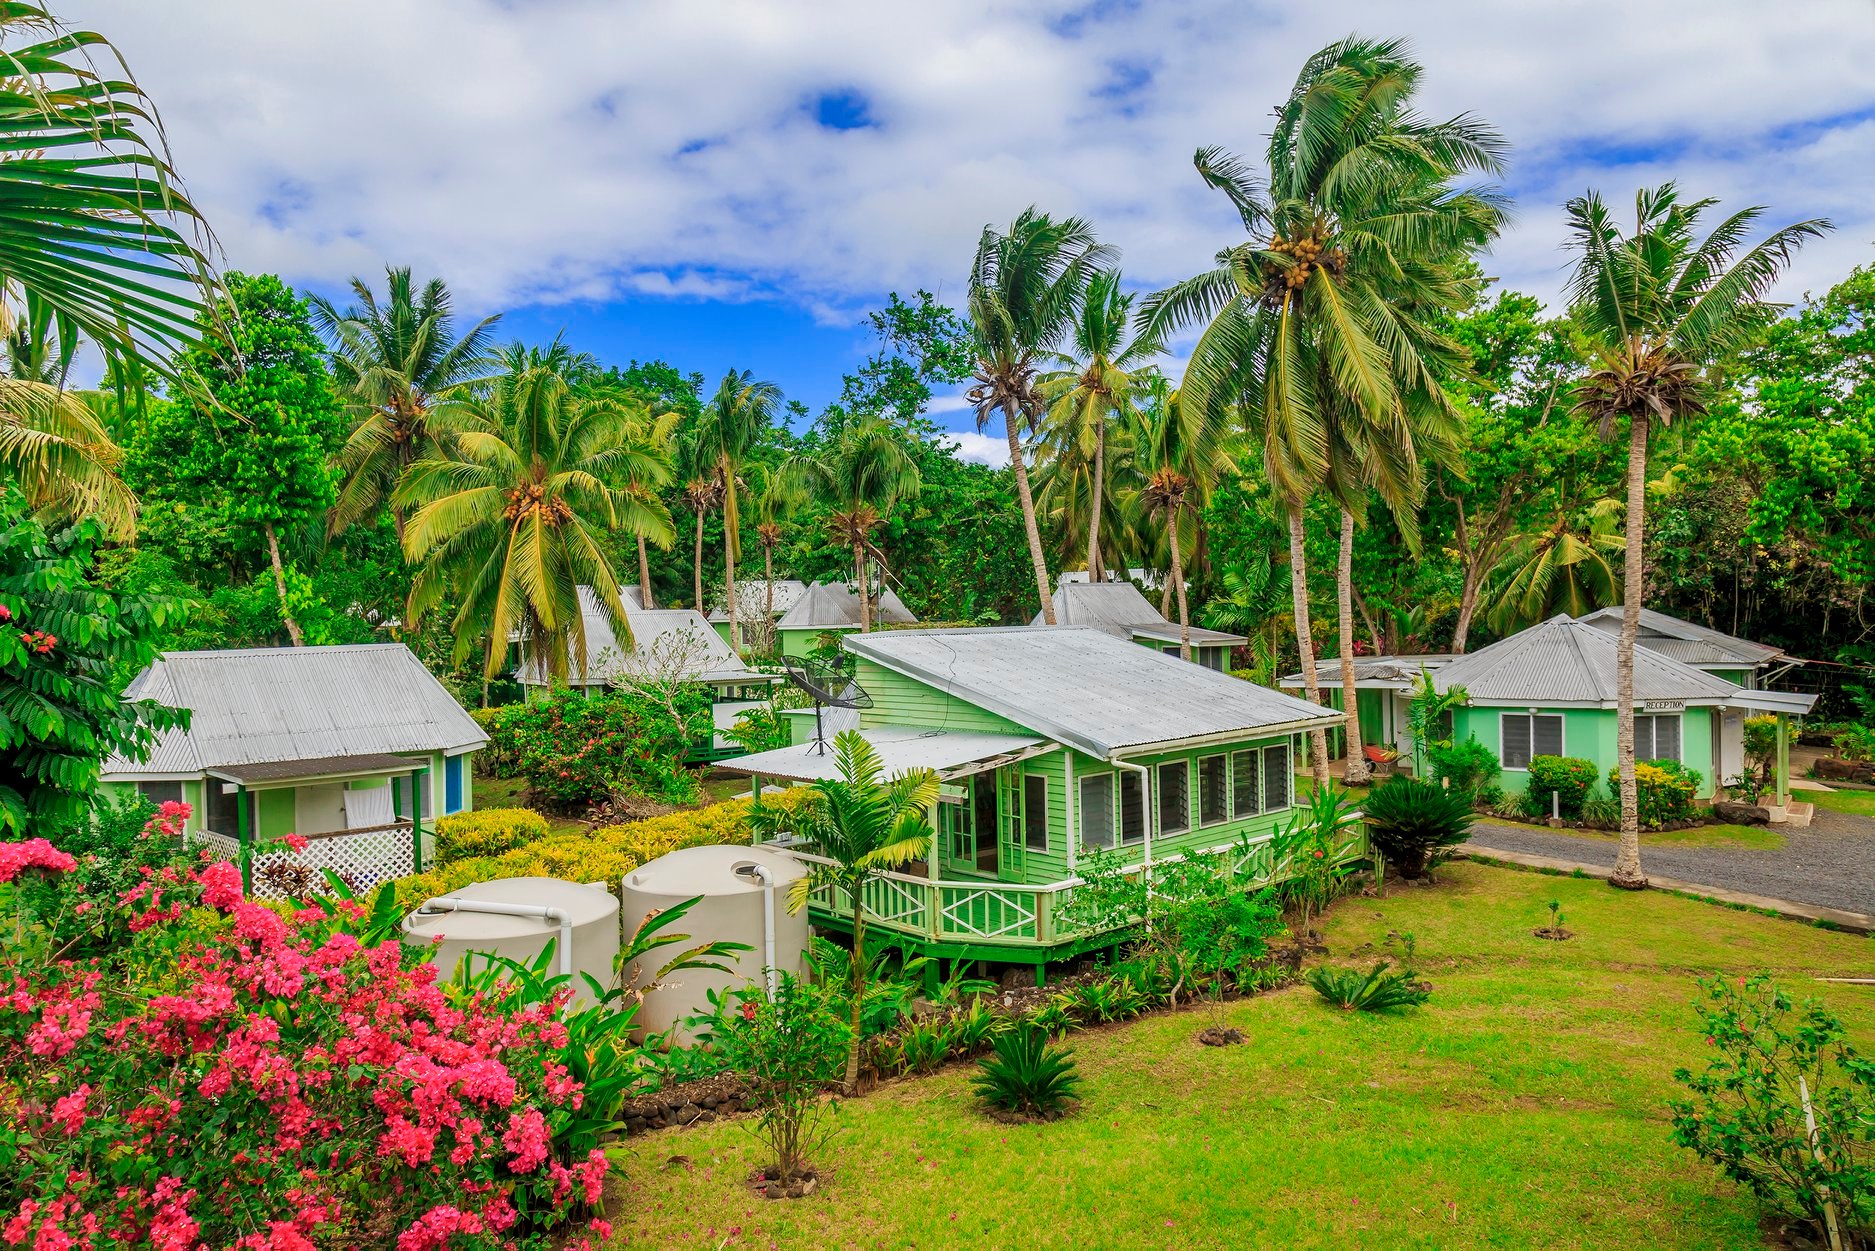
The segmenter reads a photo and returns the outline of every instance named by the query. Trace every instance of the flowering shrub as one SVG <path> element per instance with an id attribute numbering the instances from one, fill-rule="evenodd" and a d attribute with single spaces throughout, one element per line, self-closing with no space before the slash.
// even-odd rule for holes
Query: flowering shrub
<path id="1" fill-rule="evenodd" d="M 520 1004 L 501 986 L 460 995 L 437 983 L 437 972 L 395 941 L 366 946 L 354 932 L 363 910 L 347 900 L 279 910 L 243 899 L 238 867 L 215 862 L 152 869 L 109 910 L 123 916 L 121 943 L 85 960 L 47 959 L 14 935 L 0 951 L 0 1241 L 43 1248 L 114 1246 L 285 1248 L 392 1245 L 403 1251 L 544 1244 L 549 1227 L 600 1198 L 607 1162 L 594 1143 L 568 1140 L 585 1092 L 561 1060 L 567 1040 L 556 1000 Z M 78 859 L 31 842 L 0 853 L 0 862 L 53 874 L 78 870 Z M 18 867 L 0 899 L 18 903 Z"/>
<path id="2" fill-rule="evenodd" d="M 1674 761 L 1636 762 L 1636 773 L 1639 822 L 1643 828 L 1658 828 L 1667 823 L 1689 820 L 1693 815 L 1697 790 L 1703 775 Z M 1609 771 L 1609 786 L 1612 793 L 1619 794 L 1618 766 Z"/>
<path id="3" fill-rule="evenodd" d="M 690 744 L 713 733 L 709 699 L 702 686 L 681 689 L 676 699 L 677 716 L 660 701 L 617 691 L 595 696 L 565 693 L 502 708 L 489 727 L 496 754 L 508 756 L 542 802 L 562 809 L 576 809 L 623 790 L 674 803 L 694 802 L 697 792 L 696 780 L 682 765 Z"/>
<path id="4" fill-rule="evenodd" d="M 1594 790 L 1597 774 L 1596 764 L 1586 759 L 1538 754 L 1528 764 L 1528 781 L 1524 799 L 1525 815 L 1544 819 L 1552 814 L 1552 793 L 1562 818 L 1573 819 L 1581 817 L 1583 804 Z"/>
<path id="5" fill-rule="evenodd" d="M 633 823 L 590 830 L 578 830 L 533 841 L 500 855 L 462 859 L 423 874 L 397 879 L 392 885 L 399 907 L 408 910 L 436 896 L 478 882 L 517 876 L 551 876 L 573 881 L 614 883 L 649 861 L 680 848 L 717 844 L 747 844 L 752 840 L 748 819 L 751 800 L 737 799 L 694 810 L 675 812 Z M 810 787 L 762 797 L 764 807 L 790 811 L 813 798 Z"/>
<path id="6" fill-rule="evenodd" d="M 469 858 L 498 855 L 547 836 L 551 830 L 545 817 L 529 809 L 486 809 L 444 816 L 436 822 L 436 862 L 442 865 Z"/>

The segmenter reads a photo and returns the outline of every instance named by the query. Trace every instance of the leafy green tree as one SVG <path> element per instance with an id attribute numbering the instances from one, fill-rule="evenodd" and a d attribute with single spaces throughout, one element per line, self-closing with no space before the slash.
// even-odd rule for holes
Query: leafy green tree
<path id="1" fill-rule="evenodd" d="M 1711 385 L 1709 367 L 1762 335 L 1776 308 L 1761 298 L 1805 241 L 1822 235 L 1830 224 L 1816 219 L 1784 227 L 1748 249 L 1744 246 L 1764 209 L 1749 207 L 1721 221 L 1702 241 L 1695 236 L 1703 216 L 1716 200 L 1683 200 L 1672 183 L 1638 193 L 1633 230 L 1624 233 L 1597 192 L 1592 191 L 1567 205 L 1577 265 L 1570 284 L 1574 314 L 1595 349 L 1594 368 L 1575 390 L 1575 408 L 1609 439 L 1623 418 L 1628 423 L 1623 622 L 1617 645 L 1618 726 L 1617 748 L 1621 819 L 1620 844 L 1611 884 L 1630 889 L 1645 888 L 1639 853 L 1638 797 L 1635 776 L 1633 665 L 1645 584 L 1643 537 L 1649 430 L 1706 412 Z"/>
<path id="2" fill-rule="evenodd" d="M 391 503 L 410 510 L 403 537 L 404 554 L 419 567 L 410 591 L 407 618 L 414 626 L 446 599 L 456 607 L 451 624 L 457 661 L 485 642 L 484 677 L 501 673 L 512 636 L 520 637 L 528 659 L 557 682 L 566 678 L 569 655 L 582 672 L 588 661 L 578 587 L 591 586 L 623 647 L 631 645 L 606 534 L 618 529 L 668 535 L 669 516 L 637 494 L 609 485 L 624 478 L 662 482 L 663 461 L 642 439 L 644 411 L 606 393 L 577 395 L 559 369 L 579 361 L 562 353 L 537 353 L 516 347 L 505 354 L 508 370 L 483 394 L 458 397 L 439 405 L 431 414 L 449 452 L 413 462 Z"/>
<path id="3" fill-rule="evenodd" d="M 159 633 L 174 622 L 179 607 L 171 600 L 104 589 L 94 582 L 95 556 L 103 529 L 91 520 L 51 533 L 30 516 L 16 491 L 0 493 L 0 827 L 10 838 L 44 836 L 82 817 L 92 804 L 103 760 L 110 755 L 146 756 L 160 730 L 186 724 L 187 712 L 124 697 L 127 682 L 156 656 Z"/>
<path id="4" fill-rule="evenodd" d="M 296 646 L 306 641 L 288 602 L 288 572 L 281 554 L 280 533 L 323 517 L 335 494 L 328 459 L 343 432 L 321 347 L 305 304 L 275 276 L 229 273 L 225 279 L 226 303 L 201 317 L 202 341 L 178 358 L 177 401 L 154 408 L 151 421 L 171 427 L 156 439 L 177 451 L 178 460 L 145 471 L 170 475 L 185 500 L 223 521 L 237 545 L 248 552 L 263 544 L 288 634 Z"/>
<path id="5" fill-rule="evenodd" d="M 816 864 L 791 886 L 789 908 L 798 912 L 814 892 L 833 887 L 851 903 L 852 951 L 849 963 L 851 1027 L 844 1084 L 849 1093 L 857 1086 L 861 1019 L 869 963 L 865 955 L 863 894 L 867 884 L 883 873 L 899 869 L 930 854 L 933 831 L 928 818 L 938 799 L 938 776 L 930 769 L 915 769 L 888 779 L 876 750 L 855 730 L 838 734 L 833 742 L 839 778 L 814 784 L 816 800 L 793 817 L 796 833 L 815 846 L 816 854 L 831 863 Z M 757 808 L 751 811 L 751 825 L 772 824 L 777 810 Z"/>
<path id="6" fill-rule="evenodd" d="M 1019 215 L 1005 234 L 985 226 L 971 269 L 969 311 L 974 334 L 975 384 L 967 393 L 981 431 L 1000 409 L 1044 622 L 1055 625 L 1055 612 L 1022 439 L 1022 432 L 1035 430 L 1046 404 L 1037 387 L 1038 369 L 1071 328 L 1089 280 L 1114 257 L 1111 249 L 1096 242 L 1091 226 L 1078 216 L 1056 220 L 1031 208 Z"/>
<path id="7" fill-rule="evenodd" d="M 740 503 L 743 485 L 741 477 L 774 421 L 781 402 L 781 390 L 772 382 L 755 380 L 748 370 L 727 373 L 704 408 L 695 430 L 694 457 L 699 464 L 710 467 L 720 488 L 724 530 L 725 588 L 731 645 L 740 652 L 742 645 L 735 581 L 735 565 L 740 552 Z M 698 610 L 705 611 L 705 605 L 699 594 Z"/>
<path id="8" fill-rule="evenodd" d="M 312 296 L 311 309 L 316 325 L 331 340 L 334 379 L 355 424 L 338 456 L 342 484 L 331 512 L 330 527 L 334 533 L 376 512 L 394 491 L 411 463 L 435 450 L 428 417 L 434 404 L 452 393 L 485 383 L 495 370 L 491 339 L 499 314 L 485 318 L 458 337 L 450 293 L 440 277 L 415 288 L 410 267 L 386 267 L 386 295 L 382 304 L 366 281 L 355 277 L 350 284 L 357 302 L 342 312 L 324 297 Z M 392 519 L 400 537 L 404 518 L 393 508 Z"/>

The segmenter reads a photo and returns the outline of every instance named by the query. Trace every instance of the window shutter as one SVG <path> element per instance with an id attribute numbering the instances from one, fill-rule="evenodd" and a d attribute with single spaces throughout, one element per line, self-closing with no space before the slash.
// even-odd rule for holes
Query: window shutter
<path id="1" fill-rule="evenodd" d="M 1540 715 L 1532 717 L 1532 755 L 1562 755 L 1564 746 L 1563 732 L 1564 720 L 1561 715 Z"/>
<path id="2" fill-rule="evenodd" d="M 1654 717 L 1654 745 L 1655 755 L 1651 758 L 1679 762 L 1682 758 L 1682 718 L 1676 715 Z"/>
<path id="3" fill-rule="evenodd" d="M 1233 783 L 1232 815 L 1234 819 L 1241 819 L 1258 813 L 1259 784 L 1258 751 L 1251 749 L 1234 752 L 1231 756 L 1231 768 Z"/>
<path id="4" fill-rule="evenodd" d="M 1080 780 L 1079 811 L 1082 845 L 1088 847 L 1111 848 L 1114 842 L 1113 774 L 1100 774 L 1084 777 Z"/>
<path id="5" fill-rule="evenodd" d="M 1500 722 L 1501 730 L 1502 764 L 1504 768 L 1527 769 L 1532 755 L 1531 746 L 1531 718 L 1526 714 L 1506 714 L 1501 715 Z"/>
<path id="6" fill-rule="evenodd" d="M 1200 819 L 1202 825 L 1218 824 L 1228 819 L 1228 760 L 1223 754 L 1202 758 L 1199 763 Z"/>
<path id="7" fill-rule="evenodd" d="M 1268 813 L 1289 807 L 1291 782 L 1288 745 L 1280 745 L 1263 748 L 1263 810 Z"/>
<path id="8" fill-rule="evenodd" d="M 1190 828 L 1189 766 L 1184 760 L 1160 765 L 1157 771 L 1159 830 L 1162 834 L 1180 833 Z"/>
<path id="9" fill-rule="evenodd" d="M 1023 821 L 1025 844 L 1030 849 L 1046 852 L 1048 848 L 1048 819 L 1047 808 L 1048 780 L 1045 775 L 1023 774 Z"/>
<path id="10" fill-rule="evenodd" d="M 1120 790 L 1121 836 L 1123 842 L 1137 842 L 1143 840 L 1145 827 L 1143 780 L 1138 774 L 1129 771 L 1121 775 Z"/>

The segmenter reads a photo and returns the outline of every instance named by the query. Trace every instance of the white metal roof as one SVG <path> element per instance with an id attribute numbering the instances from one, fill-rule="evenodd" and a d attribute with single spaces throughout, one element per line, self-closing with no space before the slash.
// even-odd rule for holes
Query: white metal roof
<path id="1" fill-rule="evenodd" d="M 1455 657 L 1444 652 L 1401 656 L 1364 656 L 1355 658 L 1353 667 L 1357 686 L 1362 688 L 1403 689 L 1413 683 L 1421 672 L 1430 669 L 1435 670 L 1453 661 Z M 1339 660 L 1334 654 L 1328 654 L 1318 660 L 1318 680 L 1323 688 L 1338 688 L 1341 683 Z M 1283 689 L 1298 689 L 1304 686 L 1304 676 L 1299 671 L 1279 678 L 1276 684 Z"/>
<path id="2" fill-rule="evenodd" d="M 947 780 L 1055 749 L 1043 738 L 1004 734 L 939 730 L 915 727 L 881 726 L 858 731 L 880 755 L 884 774 L 889 778 L 917 768 L 930 768 Z M 719 761 L 717 767 L 762 777 L 804 781 L 834 779 L 840 776 L 830 730 L 824 747 L 810 742 Z"/>
<path id="3" fill-rule="evenodd" d="M 1648 650 L 1695 667 L 1756 667 L 1766 664 L 1784 654 L 1780 649 L 1727 634 L 1709 627 L 1682 620 L 1648 608 L 1641 608 L 1637 643 Z M 1617 635 L 1622 625 L 1623 606 L 1615 605 L 1584 614 L 1577 620 Z"/>
<path id="4" fill-rule="evenodd" d="M 103 764 L 106 778 L 195 776 L 214 768 L 368 755 L 461 750 L 482 747 L 488 740 L 463 708 L 403 644 L 388 643 L 165 653 L 129 684 L 128 696 L 191 710 L 189 729 L 165 731 L 146 762 L 113 757 Z"/>
<path id="5" fill-rule="evenodd" d="M 1561 614 L 1551 619 L 1439 667 L 1432 676 L 1439 690 L 1463 686 L 1474 704 L 1611 707 L 1617 704 L 1616 635 Z M 1636 647 L 1634 670 L 1635 701 L 1676 701 L 1690 704 L 1724 705 L 1743 693 L 1737 686 L 1668 657 Z"/>
<path id="6" fill-rule="evenodd" d="M 879 632 L 845 637 L 847 650 L 1096 757 L 1106 758 L 1158 745 L 1339 722 L 1343 714 L 1092 629 L 1061 626 Z"/>
<path id="7" fill-rule="evenodd" d="M 773 583 L 773 611 L 777 618 L 785 614 L 806 595 L 809 588 L 805 582 L 794 579 L 775 579 Z M 765 579 L 738 580 L 738 599 L 745 604 L 761 605 L 766 603 L 767 590 Z M 720 600 L 709 616 L 710 622 L 725 622 L 729 620 L 726 601 Z"/>
<path id="8" fill-rule="evenodd" d="M 1064 582 L 1057 589 L 1053 598 L 1058 626 L 1085 626 L 1122 638 L 1147 637 L 1162 641 L 1179 641 L 1179 626 L 1163 617 L 1132 582 Z M 1191 641 L 1197 645 L 1237 645 L 1246 641 L 1242 636 L 1193 626 L 1190 631 Z M 1045 624 L 1039 612 L 1029 625 L 1038 626 Z"/>
<path id="9" fill-rule="evenodd" d="M 695 609 L 639 609 L 636 595 L 622 596 L 622 607 L 633 641 L 631 648 L 621 647 L 607 614 L 592 587 L 580 586 L 579 594 L 586 639 L 587 664 L 582 674 L 569 654 L 568 680 L 577 685 L 603 685 L 621 677 L 655 675 L 665 669 L 680 671 L 687 680 L 722 685 L 774 682 L 773 676 L 753 672 Z M 545 685 L 550 681 L 539 665 L 529 661 L 516 670 L 517 680 L 530 685 Z"/>
<path id="10" fill-rule="evenodd" d="M 807 588 L 799 601 L 777 621 L 777 630 L 834 629 L 861 625 L 861 607 L 858 593 L 852 586 L 842 583 L 816 583 Z M 917 619 L 889 587 L 880 590 L 873 616 L 875 625 L 900 624 L 916 624 Z"/>

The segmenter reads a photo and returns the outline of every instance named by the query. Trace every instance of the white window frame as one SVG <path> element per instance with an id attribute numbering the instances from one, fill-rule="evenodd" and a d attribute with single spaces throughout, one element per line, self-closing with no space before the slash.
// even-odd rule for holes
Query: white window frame
<path id="1" fill-rule="evenodd" d="M 1049 850 L 1049 779 L 1047 774 L 1024 772 L 1022 776 L 1022 833 L 1024 850 L 1047 854 Z M 1031 813 L 1029 783 L 1031 779 L 1041 782 L 1041 840 L 1039 846 L 1032 838 L 1030 824 Z"/>
<path id="2" fill-rule="evenodd" d="M 1535 719 L 1540 718 L 1554 719 L 1558 724 L 1558 750 L 1553 754 L 1560 756 L 1567 756 L 1566 729 L 1566 718 L 1562 713 L 1531 710 L 1505 710 L 1500 712 L 1499 739 L 1499 752 L 1505 771 L 1527 772 L 1529 760 L 1540 754 L 1551 754 L 1537 751 L 1535 743 Z M 1529 752 L 1524 765 L 1512 765 L 1507 762 L 1508 753 L 1505 723 L 1507 718 L 1520 718 L 1529 723 Z"/>
<path id="3" fill-rule="evenodd" d="M 1083 775 L 1076 780 L 1081 789 L 1077 793 L 1077 803 L 1078 837 L 1083 848 L 1112 849 L 1120 844 L 1120 834 L 1118 812 L 1119 789 L 1115 772 L 1108 771 Z M 1085 786 L 1089 781 L 1107 780 L 1108 794 L 1106 810 L 1107 841 L 1103 843 L 1089 841 L 1086 828 L 1086 816 L 1090 808 L 1098 809 L 1099 804 L 1090 805 L 1085 793 Z"/>
<path id="4" fill-rule="evenodd" d="M 1295 755 L 1292 744 L 1284 742 L 1265 745 L 1261 750 L 1262 756 L 1259 765 L 1261 787 L 1259 797 L 1262 813 L 1271 813 L 1285 811 L 1293 807 L 1295 802 L 1294 765 Z M 1281 752 L 1283 767 L 1280 774 L 1283 787 L 1283 802 L 1279 807 L 1269 804 L 1268 784 L 1269 776 L 1269 758 L 1271 752 Z"/>
<path id="5" fill-rule="evenodd" d="M 1635 758 L 1638 762 L 1669 759 L 1684 765 L 1685 753 L 1685 732 L 1684 713 L 1638 713 L 1635 718 L 1636 726 Z M 1663 756 L 1654 750 L 1658 745 L 1658 723 L 1669 719 L 1678 723 L 1677 739 L 1679 751 L 1672 757 Z M 1640 746 L 1640 724 L 1643 720 L 1649 723 L 1647 728 L 1649 752 L 1643 753 Z"/>
<path id="6" fill-rule="evenodd" d="M 1245 747 L 1232 750 L 1229 754 L 1230 766 L 1230 807 L 1232 820 L 1241 820 L 1251 818 L 1261 814 L 1263 797 L 1262 792 L 1261 747 Z M 1247 810 L 1239 810 L 1237 805 L 1239 757 L 1249 756 L 1251 764 L 1251 804 Z"/>
<path id="7" fill-rule="evenodd" d="M 1232 821 L 1231 810 L 1234 797 L 1231 782 L 1230 753 L 1220 752 L 1199 756 L 1196 761 L 1197 793 L 1197 804 L 1199 828 L 1208 828 Z M 1221 763 L 1223 776 L 1222 814 L 1213 820 L 1206 821 L 1204 810 L 1205 795 L 1204 778 L 1204 766 L 1213 760 Z"/>
<path id="8" fill-rule="evenodd" d="M 1155 815 L 1150 805 L 1153 798 L 1144 776 L 1129 769 L 1116 774 L 1117 780 L 1115 791 L 1116 837 L 1118 846 L 1143 845 Z M 1138 836 L 1128 837 L 1125 825 L 1125 790 L 1130 781 L 1139 788 L 1140 824 Z"/>
<path id="9" fill-rule="evenodd" d="M 1153 803 L 1149 818 L 1155 820 L 1158 833 L 1165 836 L 1174 836 L 1190 832 L 1194 828 L 1192 816 L 1191 760 L 1182 758 L 1160 762 L 1154 766 L 1152 793 Z M 1166 790 L 1163 780 L 1165 770 L 1182 768 L 1184 772 L 1184 819 L 1182 825 L 1169 829 L 1163 824 Z"/>

